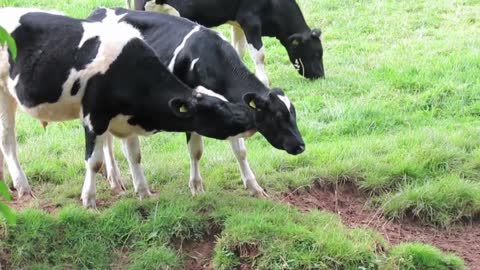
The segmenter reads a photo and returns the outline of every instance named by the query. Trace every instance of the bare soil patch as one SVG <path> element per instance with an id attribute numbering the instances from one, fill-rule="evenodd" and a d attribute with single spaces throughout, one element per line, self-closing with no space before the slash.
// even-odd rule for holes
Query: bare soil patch
<path id="1" fill-rule="evenodd" d="M 373 228 L 383 235 L 393 245 L 403 242 L 420 242 L 433 245 L 445 251 L 454 253 L 463 258 L 468 268 L 474 270 L 480 269 L 480 224 L 474 223 L 459 225 L 446 229 L 442 229 L 431 227 L 421 225 L 411 220 L 391 220 L 384 217 L 380 209 L 368 209 L 365 207 L 368 197 L 354 184 L 348 183 L 337 185 L 328 185 L 317 179 L 312 185 L 289 190 L 281 194 L 280 200 L 292 205 L 305 212 L 312 209 L 316 209 L 333 212 L 340 215 L 344 223 L 352 228 L 361 227 Z"/>
<path id="2" fill-rule="evenodd" d="M 173 244 L 178 251 L 185 256 L 184 270 L 213 270 L 212 260 L 213 252 L 217 240 L 217 236 L 221 233 L 222 227 L 218 224 L 212 221 L 210 222 L 206 233 L 202 239 L 198 240 L 187 240 L 175 242 Z"/>

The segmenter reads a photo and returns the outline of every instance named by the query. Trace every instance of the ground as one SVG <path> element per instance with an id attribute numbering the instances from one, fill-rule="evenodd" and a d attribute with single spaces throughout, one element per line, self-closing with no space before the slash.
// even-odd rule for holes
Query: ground
<path id="1" fill-rule="evenodd" d="M 117 144 L 115 151 L 129 190 L 124 196 L 112 195 L 105 180 L 98 176 L 99 211 L 83 210 L 79 199 L 84 173 L 82 128 L 77 121 L 49 125 L 45 131 L 37 120 L 18 113 L 17 132 L 20 159 L 36 195 L 36 199 L 9 202 L 18 212 L 17 226 L 0 225 L 0 263 L 8 268 L 50 269 L 79 268 L 112 269 L 457 269 L 479 269 L 480 165 L 480 4 L 479 0 L 363 1 L 297 0 L 309 25 L 322 28 L 326 80 L 309 81 L 299 76 L 289 62 L 285 51 L 276 40 L 265 38 L 267 70 L 273 86 L 283 88 L 296 107 L 299 126 L 306 143 L 306 152 L 296 157 L 274 149 L 258 134 L 247 141 L 249 160 L 260 183 L 270 195 L 269 199 L 252 198 L 243 188 L 235 159 L 226 142 L 207 140 L 201 168 L 206 187 L 206 194 L 191 197 L 188 187 L 188 160 L 184 134 L 159 134 L 142 140 L 144 171 L 156 196 L 140 202 L 133 194 L 126 163 Z M 80 0 L 46 1 L 0 0 L 0 6 L 31 6 L 61 10 L 71 16 L 84 17 L 96 6 L 122 6 L 122 0 Z M 220 27 L 220 31 L 229 36 L 228 27 Z M 244 62 L 253 67 L 247 56 Z"/>

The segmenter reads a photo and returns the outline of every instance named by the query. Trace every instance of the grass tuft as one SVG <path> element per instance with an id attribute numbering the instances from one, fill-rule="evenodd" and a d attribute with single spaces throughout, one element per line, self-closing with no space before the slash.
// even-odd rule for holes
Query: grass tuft
<path id="1" fill-rule="evenodd" d="M 436 224 L 445 227 L 459 221 L 471 221 L 480 217 L 480 183 L 466 180 L 451 175 L 440 180 L 428 182 L 422 185 L 410 185 L 405 187 L 399 192 L 393 195 L 387 197 L 387 203 L 383 205 L 384 210 L 387 215 L 393 217 L 413 217 L 427 224 Z"/>
<path id="2" fill-rule="evenodd" d="M 454 255 L 450 254 L 445 254 L 436 248 L 427 245 L 415 243 L 404 243 L 406 244 L 401 244 L 393 248 L 390 252 L 386 263 L 383 267 L 387 269 L 415 270 L 419 269 L 426 270 L 460 270 L 464 269 L 464 265 L 461 259 Z"/>

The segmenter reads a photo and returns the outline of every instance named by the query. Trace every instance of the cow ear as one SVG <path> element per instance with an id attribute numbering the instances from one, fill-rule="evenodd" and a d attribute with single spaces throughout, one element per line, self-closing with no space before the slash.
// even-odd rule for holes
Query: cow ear
<path id="1" fill-rule="evenodd" d="M 288 38 L 288 42 L 291 46 L 295 48 L 296 47 L 303 42 L 303 35 L 299 33 L 297 33 L 292 35 Z"/>
<path id="2" fill-rule="evenodd" d="M 312 29 L 311 34 L 312 37 L 315 38 L 320 39 L 321 34 L 321 30 L 319 29 Z"/>
<path id="3" fill-rule="evenodd" d="M 178 98 L 174 98 L 170 100 L 168 104 L 170 108 L 175 115 L 180 118 L 188 118 L 192 116 L 193 114 L 193 104 L 190 102 L 184 99 Z"/>
<path id="4" fill-rule="evenodd" d="M 255 93 L 248 93 L 243 96 L 243 99 L 246 105 L 252 109 L 256 110 L 260 110 L 265 108 L 266 104 L 267 101 L 257 94 Z"/>

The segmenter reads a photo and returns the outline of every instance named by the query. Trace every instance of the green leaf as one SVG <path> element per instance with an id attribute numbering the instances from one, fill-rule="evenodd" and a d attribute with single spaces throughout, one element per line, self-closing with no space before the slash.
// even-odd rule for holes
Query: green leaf
<path id="1" fill-rule="evenodd" d="M 7 185 L 2 180 L 1 178 L 0 181 L 0 196 L 2 196 L 7 199 L 9 200 L 13 199 L 12 198 L 9 192 Z"/>
<path id="2" fill-rule="evenodd" d="M 16 220 L 16 217 L 14 213 L 8 206 L 1 202 L 0 203 L 0 215 L 4 216 L 8 224 L 15 224 Z"/>
<path id="3" fill-rule="evenodd" d="M 17 55 L 17 49 L 16 44 L 14 40 L 11 36 L 4 28 L 0 26 L 0 44 L 2 44 L 2 45 L 6 42 L 8 46 L 13 59 L 15 59 Z"/>

